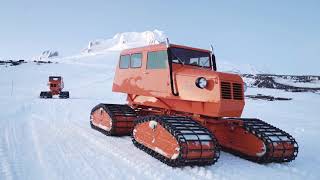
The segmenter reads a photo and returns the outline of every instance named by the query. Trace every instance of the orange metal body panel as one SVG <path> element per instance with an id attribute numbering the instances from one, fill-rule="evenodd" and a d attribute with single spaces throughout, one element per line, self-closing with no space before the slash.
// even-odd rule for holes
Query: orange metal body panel
<path id="1" fill-rule="evenodd" d="M 210 151 L 205 151 L 212 149 L 214 145 L 211 141 L 205 144 L 201 144 L 197 141 L 189 142 L 181 144 L 181 148 L 176 138 L 170 134 L 165 128 L 159 125 L 154 129 L 149 127 L 149 122 L 138 124 L 133 131 L 133 136 L 138 142 L 155 151 L 170 159 L 174 159 L 178 157 L 181 149 L 182 158 L 187 159 L 210 158 L 214 157 L 214 152 Z M 204 151 L 199 151 L 200 148 Z"/>
<path id="2" fill-rule="evenodd" d="M 253 134 L 247 131 L 241 127 L 243 121 L 235 119 L 235 120 L 212 119 L 204 118 L 199 118 L 198 121 L 202 122 L 204 126 L 208 128 L 215 136 L 218 140 L 218 141 L 223 147 L 231 149 L 245 154 L 254 157 L 259 157 L 264 155 L 267 148 L 263 141 Z M 284 141 L 285 142 L 279 143 L 269 144 L 271 150 L 273 145 L 275 149 L 283 149 L 283 150 L 279 151 L 271 152 L 269 153 L 273 153 L 272 157 L 276 158 L 283 157 L 283 156 L 287 157 L 291 156 L 294 152 L 294 145 L 288 142 Z M 285 148 L 286 150 L 284 153 Z"/>
<path id="3" fill-rule="evenodd" d="M 264 148 L 263 150 L 264 144 L 259 138 L 258 138 L 254 135 L 250 133 L 249 133 L 240 127 L 241 126 L 241 122 L 227 120 L 227 121 L 220 120 L 218 121 L 208 121 L 206 122 L 206 126 L 209 130 L 210 131 L 215 134 L 215 136 L 218 140 L 219 144 L 226 148 L 230 148 L 234 150 L 236 150 L 240 152 L 245 152 L 247 155 L 255 157 L 256 156 L 262 156 L 265 150 Z"/>
<path id="4" fill-rule="evenodd" d="M 166 69 L 146 69 L 147 59 L 147 53 L 154 51 L 167 50 L 166 44 L 160 44 L 140 48 L 136 48 L 122 51 L 121 55 L 125 55 L 137 53 L 142 53 L 142 64 L 141 68 L 137 68 L 121 69 L 117 66 L 113 84 L 113 92 L 120 92 L 128 94 L 128 101 L 131 106 L 139 105 L 162 108 L 170 110 L 179 111 L 203 115 L 213 117 L 240 117 L 242 113 L 244 105 L 244 99 L 240 100 L 230 99 L 226 100 L 221 98 L 221 82 L 225 81 L 233 83 L 237 83 L 243 85 L 243 81 L 240 75 L 217 72 L 210 69 L 212 68 L 199 67 L 190 65 L 172 64 L 172 67 L 174 86 L 179 95 L 180 96 L 174 96 L 171 91 L 170 80 L 170 75 L 169 64 Z M 198 77 L 205 77 L 208 81 L 208 85 L 204 90 L 196 87 L 195 82 Z M 178 45 L 172 45 L 169 47 L 176 47 L 200 51 L 209 53 L 210 51 Z"/>
<path id="5" fill-rule="evenodd" d="M 170 88 L 169 83 L 169 69 L 154 69 L 150 70 L 146 69 L 147 57 L 147 52 L 157 51 L 162 50 L 166 50 L 166 47 L 162 45 L 147 46 L 149 47 L 131 49 L 129 50 L 125 50 L 120 54 L 123 55 L 138 53 L 142 53 L 142 67 L 140 68 L 121 69 L 117 66 L 113 84 L 113 92 L 121 92 L 129 94 L 136 94 L 148 96 L 153 96 L 157 97 L 170 96 L 168 89 Z"/>
<path id="6" fill-rule="evenodd" d="M 137 125 L 133 131 L 133 135 L 134 137 L 138 142 L 155 151 L 170 159 L 172 159 L 178 157 L 180 148 L 178 143 L 174 136 L 173 136 L 164 128 L 160 125 L 158 125 L 155 129 L 151 129 L 149 126 L 149 122 L 145 122 L 138 125 Z"/>

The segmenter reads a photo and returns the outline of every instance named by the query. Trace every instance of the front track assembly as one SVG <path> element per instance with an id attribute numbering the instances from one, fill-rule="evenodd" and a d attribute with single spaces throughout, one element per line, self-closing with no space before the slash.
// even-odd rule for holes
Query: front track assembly
<path id="1" fill-rule="evenodd" d="M 286 132 L 267 123 L 259 119 L 239 118 L 229 118 L 221 120 L 230 123 L 229 128 L 229 132 L 234 133 L 228 137 L 229 143 L 217 135 L 218 140 L 224 151 L 226 151 L 243 158 L 254 162 L 261 163 L 268 163 L 277 162 L 275 163 L 289 162 L 293 160 L 297 157 L 298 151 L 298 145 L 295 139 L 291 135 Z M 261 148 L 262 147 L 260 151 L 254 151 L 254 146 L 258 146 L 259 143 Z M 237 143 L 237 137 L 242 137 L 238 139 L 240 143 Z"/>
<path id="2" fill-rule="evenodd" d="M 158 116 L 153 115 L 149 116 L 141 117 L 135 121 L 135 125 L 132 136 L 132 140 L 134 145 L 145 152 L 170 166 L 176 167 L 181 166 L 201 166 L 212 165 L 218 160 L 220 153 L 220 149 L 216 138 L 209 132 L 207 128 L 203 127 L 199 123 L 188 117 L 168 116 Z"/>
<path id="3" fill-rule="evenodd" d="M 245 129 L 258 137 L 265 143 L 266 147 L 266 152 L 264 156 L 256 158 L 245 157 L 259 163 L 268 163 L 275 162 L 279 163 L 284 162 L 289 162 L 293 160 L 297 157 L 298 151 L 298 145 L 295 139 L 291 135 L 286 132 L 267 123 L 259 119 L 244 119 L 244 125 L 243 123 Z"/>

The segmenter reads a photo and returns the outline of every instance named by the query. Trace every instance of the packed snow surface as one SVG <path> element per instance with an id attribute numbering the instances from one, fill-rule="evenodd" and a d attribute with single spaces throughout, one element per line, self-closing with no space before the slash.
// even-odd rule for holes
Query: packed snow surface
<path id="1" fill-rule="evenodd" d="M 208 179 L 227 180 L 231 179 L 242 180 L 265 179 L 316 180 L 320 178 L 319 166 L 320 168 L 320 145 L 317 140 L 320 136 L 320 123 L 318 115 L 318 108 L 320 100 L 319 94 L 311 93 L 294 93 L 268 89 L 261 89 L 249 88 L 246 94 L 255 94 L 259 93 L 284 97 L 292 97 L 293 101 L 275 101 L 273 102 L 247 99 L 243 117 L 255 117 L 260 118 L 286 131 L 295 137 L 300 146 L 298 158 L 292 162 L 280 164 L 273 163 L 265 165 L 257 164 L 223 152 L 218 162 L 214 165 L 206 167 L 193 167 L 173 168 L 166 165 L 138 149 L 132 143 L 130 137 L 108 137 L 90 128 L 89 121 L 89 115 L 92 108 L 99 103 L 125 103 L 125 95 L 111 92 L 115 65 L 118 58 L 119 52 L 115 51 L 104 51 L 104 54 L 87 54 L 59 59 L 59 64 L 48 64 L 38 65 L 31 63 L 13 67 L 0 66 L 0 167 L 0 180 L 22 179 L 39 180 L 48 179 L 148 179 Z M 47 82 L 50 75 L 63 75 L 66 90 L 70 91 L 71 99 L 39 99 L 39 92 L 47 89 Z"/>

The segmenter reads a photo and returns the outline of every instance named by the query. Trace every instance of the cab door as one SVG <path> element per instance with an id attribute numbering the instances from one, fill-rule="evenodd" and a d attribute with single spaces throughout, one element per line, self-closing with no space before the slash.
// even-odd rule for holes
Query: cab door
<path id="1" fill-rule="evenodd" d="M 168 59 L 168 55 L 166 50 L 158 50 L 160 51 L 155 51 L 143 52 L 145 53 L 144 57 L 146 58 L 144 62 L 146 62 L 144 66 L 144 68 L 142 72 L 142 81 L 144 89 L 148 95 L 153 96 L 168 96 L 170 91 L 169 80 L 169 70 Z"/>

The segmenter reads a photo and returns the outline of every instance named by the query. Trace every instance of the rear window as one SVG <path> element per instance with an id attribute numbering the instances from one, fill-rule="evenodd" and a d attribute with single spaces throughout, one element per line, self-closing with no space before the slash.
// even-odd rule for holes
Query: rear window
<path id="1" fill-rule="evenodd" d="M 125 69 L 129 68 L 130 60 L 130 55 L 121 55 L 120 57 L 119 68 L 124 69 Z"/>
<path id="2" fill-rule="evenodd" d="M 167 66 L 168 58 L 167 51 L 158 51 L 156 52 L 148 52 L 148 58 L 147 65 L 147 69 L 165 69 Z"/>
<path id="3" fill-rule="evenodd" d="M 130 66 L 133 68 L 140 68 L 142 63 L 142 54 L 140 53 L 136 53 L 138 54 L 132 54 L 131 57 L 131 61 L 130 65 L 131 64 Z"/>

